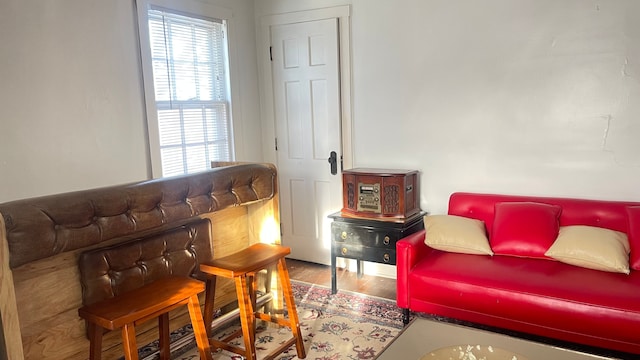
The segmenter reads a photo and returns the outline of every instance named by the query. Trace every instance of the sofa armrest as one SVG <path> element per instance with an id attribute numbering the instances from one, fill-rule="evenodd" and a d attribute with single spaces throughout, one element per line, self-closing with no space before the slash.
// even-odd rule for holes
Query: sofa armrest
<path id="1" fill-rule="evenodd" d="M 402 308 L 408 308 L 409 300 L 409 288 L 408 277 L 411 270 L 420 259 L 425 257 L 433 250 L 424 243 L 425 235 L 425 230 L 421 230 L 399 240 L 396 244 L 396 249 L 397 257 L 396 261 L 397 281 L 397 305 Z"/>

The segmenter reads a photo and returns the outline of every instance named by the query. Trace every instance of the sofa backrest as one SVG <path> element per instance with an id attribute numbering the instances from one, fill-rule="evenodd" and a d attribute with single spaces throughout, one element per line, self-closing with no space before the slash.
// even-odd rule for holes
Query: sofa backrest
<path id="1" fill-rule="evenodd" d="M 199 264 L 213 259 L 213 251 L 211 241 L 211 224 L 209 219 L 203 219 L 173 229 L 131 241 L 107 247 L 103 247 L 84 252 L 80 256 L 78 262 L 83 295 L 83 305 L 91 304 L 141 287 L 163 277 L 170 275 L 190 276 L 204 278 L 200 273 Z"/>
<path id="2" fill-rule="evenodd" d="M 495 211 L 495 204 L 503 202 L 531 202 L 558 205 L 562 208 L 559 221 L 559 226 L 583 225 L 604 228 L 626 233 L 628 237 L 630 249 L 630 261 L 633 269 L 640 270 L 640 202 L 611 201 L 568 198 L 489 194 L 458 192 L 450 195 L 448 214 L 477 219 L 484 222 L 489 238 L 492 234 Z"/>
<path id="3" fill-rule="evenodd" d="M 486 194 L 462 192 L 457 192 L 450 195 L 448 214 L 472 218 L 484 221 L 488 233 L 491 234 L 496 203 L 505 202 L 535 202 L 562 206 L 559 226 L 580 225 L 595 226 L 628 233 L 627 206 L 640 206 L 640 202 L 631 202 L 596 200 L 552 197 L 521 196 L 517 195 Z"/>
<path id="4" fill-rule="evenodd" d="M 33 261 L 46 258 L 60 253 L 97 245 L 106 241 L 126 236 L 131 240 L 155 229 L 170 228 L 194 220 L 201 215 L 274 197 L 276 174 L 275 168 L 262 164 L 244 164 L 235 166 L 223 167 L 194 174 L 152 180 L 128 184 L 21 200 L 0 204 L 0 213 L 4 219 L 10 256 L 10 267 L 14 268 Z"/>

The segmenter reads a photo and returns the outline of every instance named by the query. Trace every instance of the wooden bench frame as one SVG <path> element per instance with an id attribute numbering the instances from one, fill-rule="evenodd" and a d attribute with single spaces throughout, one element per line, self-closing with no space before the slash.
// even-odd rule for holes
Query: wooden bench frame
<path id="1" fill-rule="evenodd" d="M 87 360 L 90 345 L 87 336 L 86 321 L 78 316 L 78 308 L 93 302 L 85 302 L 85 290 L 80 280 L 79 256 L 88 251 L 113 246 L 156 235 L 202 219 L 211 220 L 210 244 L 215 257 L 223 257 L 258 242 L 280 243 L 280 234 L 277 230 L 279 217 L 276 168 L 270 164 L 239 164 L 225 163 L 223 167 L 188 175 L 156 179 L 19 200 L 0 204 L 0 309 L 4 341 L 10 359 L 69 360 Z M 116 359 L 122 356 L 122 340 L 118 330 L 103 335 L 103 359 Z M 223 307 L 237 300 L 233 282 L 226 279 L 217 283 L 216 306 Z M 136 327 L 137 340 L 140 346 L 158 339 L 157 322 L 151 321 Z M 191 323 L 186 305 L 171 312 L 170 331 Z M 121 278 L 117 278 L 110 286 L 119 286 Z M 89 296 L 99 301 L 106 297 Z M 132 282 L 122 287 L 129 290 Z M 104 280 L 105 290 L 110 281 Z M 200 294 L 200 304 L 205 302 Z"/>

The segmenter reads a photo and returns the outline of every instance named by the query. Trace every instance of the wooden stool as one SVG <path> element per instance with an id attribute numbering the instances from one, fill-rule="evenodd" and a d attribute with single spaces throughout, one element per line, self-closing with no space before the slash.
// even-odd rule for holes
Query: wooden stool
<path id="1" fill-rule="evenodd" d="M 204 273 L 212 276 L 207 282 L 206 297 L 204 319 L 209 336 L 211 333 L 210 325 L 213 319 L 213 305 L 216 275 L 234 279 L 237 293 L 241 324 L 241 330 L 220 341 L 210 337 L 209 341 L 213 348 L 221 348 L 243 356 L 247 359 L 256 360 L 255 337 L 255 320 L 259 319 L 291 328 L 293 337 L 285 343 L 266 356 L 265 359 L 272 359 L 295 343 L 298 357 L 302 359 L 306 357 L 301 331 L 285 260 L 285 256 L 290 254 L 290 248 L 277 245 L 269 245 L 260 243 L 251 246 L 234 254 L 208 262 L 200 264 L 200 270 Z M 288 312 L 289 319 L 277 318 L 264 313 L 255 311 L 255 303 L 256 273 L 277 264 L 278 277 L 283 290 L 284 298 Z M 241 335 L 244 337 L 245 348 L 243 349 L 229 344 L 228 341 Z"/>
<path id="2" fill-rule="evenodd" d="M 213 360 L 207 336 L 198 299 L 198 294 L 205 290 L 205 284 L 192 278 L 176 276 L 169 276 L 160 278 L 149 284 L 117 296 L 81 308 L 77 311 L 81 317 L 87 320 L 90 340 L 90 360 L 97 360 L 101 359 L 103 329 L 114 330 L 122 327 L 122 337 L 125 356 L 126 360 L 138 360 L 138 352 L 134 326 L 156 317 L 159 317 L 160 347 L 160 359 L 165 360 L 170 360 L 169 341 L 169 311 L 183 305 L 188 305 L 191 320 L 201 359 Z"/>

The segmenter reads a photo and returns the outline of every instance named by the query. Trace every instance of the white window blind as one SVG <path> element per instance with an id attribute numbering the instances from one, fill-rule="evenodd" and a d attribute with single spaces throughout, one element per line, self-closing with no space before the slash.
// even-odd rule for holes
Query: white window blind
<path id="1" fill-rule="evenodd" d="M 163 176 L 168 176 L 196 172 L 209 168 L 211 160 L 222 161 L 232 160 L 232 150 L 230 118 L 230 98 L 227 77 L 227 64 L 225 30 L 225 23 L 220 20 L 188 16 L 157 8 L 150 8 L 148 12 L 149 31 L 160 149 Z"/>

